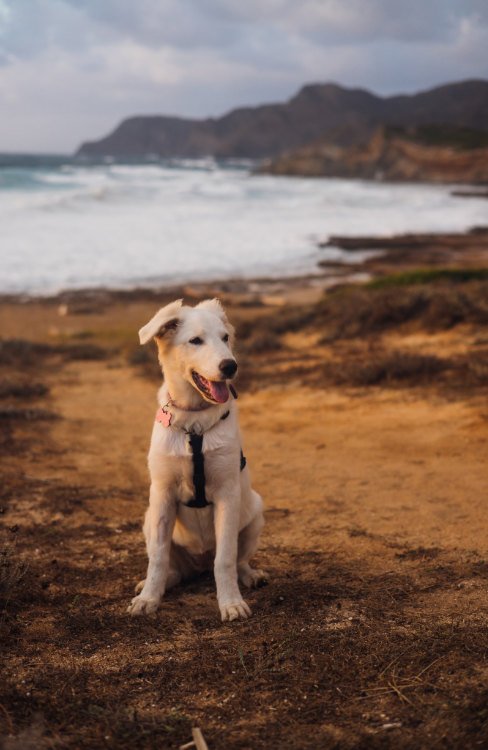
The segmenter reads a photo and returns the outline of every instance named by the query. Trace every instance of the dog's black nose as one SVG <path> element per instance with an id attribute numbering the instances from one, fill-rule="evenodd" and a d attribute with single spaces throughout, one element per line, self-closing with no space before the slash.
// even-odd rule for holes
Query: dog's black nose
<path id="1" fill-rule="evenodd" d="M 230 378 L 234 376 L 237 370 L 237 364 L 235 360 L 231 359 L 225 359 L 220 362 L 219 368 L 221 372 L 226 378 Z"/>

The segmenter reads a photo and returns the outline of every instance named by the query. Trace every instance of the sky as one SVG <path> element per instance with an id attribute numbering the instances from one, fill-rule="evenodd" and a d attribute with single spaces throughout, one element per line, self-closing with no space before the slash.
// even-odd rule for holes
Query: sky
<path id="1" fill-rule="evenodd" d="M 383 95 L 418 91 L 450 81 L 488 77 L 488 0 L 0 0 L 0 151 L 72 153 L 83 140 L 97 139 L 108 133 L 125 117 L 137 114 L 173 114 L 192 117 L 219 115 L 235 107 L 289 99 L 304 83 L 332 81 L 347 86 L 362 87 Z"/>

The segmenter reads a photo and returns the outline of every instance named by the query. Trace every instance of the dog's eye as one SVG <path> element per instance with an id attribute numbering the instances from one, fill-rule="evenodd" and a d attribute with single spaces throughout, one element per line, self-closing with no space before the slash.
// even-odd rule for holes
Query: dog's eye
<path id="1" fill-rule="evenodd" d="M 195 345 L 200 345 L 204 343 L 202 338 L 197 336 L 189 340 L 189 343 Z"/>
<path id="2" fill-rule="evenodd" d="M 222 341 L 227 343 L 229 340 L 229 334 L 226 333 L 222 338 Z"/>

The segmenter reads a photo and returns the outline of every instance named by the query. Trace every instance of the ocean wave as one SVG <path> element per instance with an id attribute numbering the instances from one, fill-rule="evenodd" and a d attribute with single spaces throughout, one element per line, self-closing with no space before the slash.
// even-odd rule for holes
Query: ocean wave
<path id="1" fill-rule="evenodd" d="M 409 231 L 463 231 L 476 224 L 486 223 L 486 202 L 481 199 L 467 201 L 450 195 L 450 186 L 392 185 L 356 181 L 255 176 L 238 167 L 197 168 L 187 160 L 179 166 L 164 163 L 135 165 L 105 164 L 98 166 L 60 163 L 55 168 L 10 170 L 10 181 L 5 182 L 6 169 L 0 169 L 0 194 L 0 220 L 2 228 L 2 251 L 0 261 L 0 292 L 40 292 L 70 287 L 117 286 L 190 279 L 313 272 L 319 259 L 341 259 L 343 252 L 333 248 L 320 250 L 317 243 L 333 234 L 354 235 L 365 234 L 386 235 Z"/>

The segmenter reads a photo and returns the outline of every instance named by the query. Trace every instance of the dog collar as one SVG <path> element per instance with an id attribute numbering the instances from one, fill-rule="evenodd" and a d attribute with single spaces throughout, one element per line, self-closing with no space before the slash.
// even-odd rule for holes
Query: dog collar
<path id="1" fill-rule="evenodd" d="M 193 412 L 198 412 L 203 411 L 211 407 L 213 405 L 205 402 L 202 406 L 194 407 L 184 407 L 177 404 L 168 392 L 169 401 L 165 406 L 173 406 L 177 409 L 182 411 Z"/>
<path id="2" fill-rule="evenodd" d="M 212 406 L 212 404 L 204 404 L 203 406 L 194 408 L 188 408 L 179 406 L 172 398 L 168 392 L 169 401 L 163 406 L 162 406 L 157 410 L 155 419 L 165 427 L 170 427 L 173 416 L 172 412 L 170 410 L 171 406 L 179 410 L 189 412 L 198 412 L 206 410 Z M 237 392 L 233 385 L 229 383 L 229 390 L 234 399 L 237 400 L 238 396 Z M 228 412 L 226 412 L 224 418 L 228 417 Z"/>

